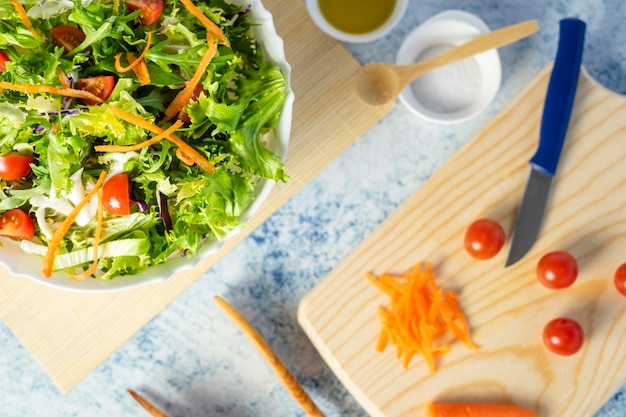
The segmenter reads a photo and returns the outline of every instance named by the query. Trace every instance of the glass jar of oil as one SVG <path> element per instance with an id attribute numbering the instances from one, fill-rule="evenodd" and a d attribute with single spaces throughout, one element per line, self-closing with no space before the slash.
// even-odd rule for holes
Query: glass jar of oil
<path id="1" fill-rule="evenodd" d="M 343 32 L 353 34 L 362 34 L 372 32 L 384 24 L 391 16 L 396 4 L 396 0 L 318 0 L 319 8 L 321 13 L 330 25 Z"/>

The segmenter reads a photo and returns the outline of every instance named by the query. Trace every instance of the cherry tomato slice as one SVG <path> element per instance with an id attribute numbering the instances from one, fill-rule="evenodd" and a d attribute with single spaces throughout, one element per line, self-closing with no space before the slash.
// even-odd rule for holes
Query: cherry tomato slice
<path id="1" fill-rule="evenodd" d="M 477 220 L 470 225 L 465 234 L 464 244 L 467 251 L 472 257 L 483 260 L 491 258 L 497 254 L 503 246 L 505 239 L 505 234 L 503 228 L 496 222 L 490 219 L 485 218 Z"/>
<path id="2" fill-rule="evenodd" d="M 625 296 L 626 296 L 626 263 L 624 263 L 616 270 L 614 278 L 614 284 L 619 293 Z"/>
<path id="3" fill-rule="evenodd" d="M 86 38 L 86 36 L 82 30 L 78 28 L 71 26 L 67 26 L 63 25 L 51 28 L 50 31 L 54 43 L 63 48 L 68 52 L 74 49 L 82 43 Z"/>
<path id="4" fill-rule="evenodd" d="M 8 237 L 15 240 L 32 240 L 34 236 L 34 229 L 32 221 L 26 213 L 20 209 L 16 208 L 5 212 L 0 218 L 0 235 Z"/>
<path id="5" fill-rule="evenodd" d="M 12 181 L 26 176 L 31 170 L 30 164 L 34 162 L 34 157 L 15 155 L 7 155 L 5 156 L 0 156 L 0 179 L 8 181 Z"/>
<path id="6" fill-rule="evenodd" d="M 10 61 L 10 58 L 2 51 L 0 51 L 0 72 L 2 72 L 6 70 L 6 64 L 4 64 L 8 61 Z"/>
<path id="7" fill-rule="evenodd" d="M 126 0 L 125 2 L 128 9 L 132 11 L 138 10 L 142 10 L 142 13 L 140 14 L 140 18 L 143 24 L 148 25 L 155 23 L 158 20 L 162 13 L 163 5 L 163 0 Z"/>
<path id="8" fill-rule="evenodd" d="M 79 89 L 86 91 L 98 97 L 103 101 L 107 100 L 113 91 L 115 84 L 115 78 L 109 75 L 107 76 L 99 76 L 83 78 L 79 79 L 77 85 Z M 90 105 L 98 104 L 92 100 L 82 99 L 85 104 Z"/>
<path id="9" fill-rule="evenodd" d="M 125 173 L 120 173 L 115 175 L 114 175 L 105 182 L 103 188 L 103 202 L 104 206 L 110 213 L 118 215 L 126 215 L 130 214 L 130 199 L 128 175 Z"/>
<path id="10" fill-rule="evenodd" d="M 543 333 L 543 338 L 544 344 L 548 350 L 559 355 L 567 356 L 575 354 L 582 346 L 584 339 L 584 333 L 582 328 L 579 323 L 571 319 L 562 317 L 551 320 L 545 327 Z"/>
<path id="11" fill-rule="evenodd" d="M 559 289 L 567 287 L 573 284 L 577 277 L 578 273 L 578 266 L 574 257 L 568 253 L 563 251 L 556 251 L 544 255 L 540 260 L 537 265 L 536 271 L 538 280 L 545 286 L 551 289 Z"/>

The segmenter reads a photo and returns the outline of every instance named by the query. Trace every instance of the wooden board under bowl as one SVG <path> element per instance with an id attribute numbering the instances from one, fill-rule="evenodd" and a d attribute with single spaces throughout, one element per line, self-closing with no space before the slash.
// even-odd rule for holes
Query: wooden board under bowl
<path id="1" fill-rule="evenodd" d="M 626 298 L 618 293 L 613 284 L 614 271 L 626 260 L 626 99 L 601 87 L 582 70 L 574 108 L 540 236 L 529 253 L 518 263 L 505 269 L 504 265 L 516 213 L 529 171 L 528 161 L 536 150 L 542 109 L 551 68 L 545 68 L 527 88 L 473 138 L 348 257 L 300 302 L 298 321 L 327 364 L 370 415 L 390 417 L 424 417 L 427 404 L 436 401 L 477 401 L 511 403 L 535 409 L 541 417 L 574 417 L 591 416 L 626 383 Z M 378 354 L 374 349 L 380 328 L 376 307 L 389 301 L 363 278 L 365 273 L 401 272 L 422 261 L 432 262 L 438 284 L 445 289 L 458 292 L 475 340 L 482 348 L 477 351 L 469 350 L 461 342 L 453 342 L 451 352 L 437 361 L 438 372 L 430 376 L 426 363 L 417 357 L 406 371 L 396 357 L 393 346 Z M 463 236 L 470 222 L 481 217 L 491 217 L 503 226 L 508 236 L 504 249 L 494 258 L 484 261 L 473 260 L 463 249 Z M 547 290 L 535 278 L 535 267 L 541 255 L 554 250 L 568 250 L 579 261 L 578 281 L 564 290 Z M 575 318 L 583 327 L 586 338 L 582 349 L 574 356 L 562 357 L 549 352 L 542 344 L 542 330 L 547 321 L 559 316 Z"/>

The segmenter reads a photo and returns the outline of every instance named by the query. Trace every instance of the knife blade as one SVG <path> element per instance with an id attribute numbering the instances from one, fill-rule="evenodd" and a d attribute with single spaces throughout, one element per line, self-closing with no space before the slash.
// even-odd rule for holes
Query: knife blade
<path id="1" fill-rule="evenodd" d="M 568 127 L 575 96 L 581 64 L 586 24 L 581 20 L 574 17 L 560 20 L 558 49 L 548 86 L 542 115 L 538 147 L 535 154 L 529 162 L 531 169 L 518 211 L 509 252 L 505 267 L 512 265 L 524 257 L 532 247 L 538 236 L 548 201 L 553 178 L 555 174 Z"/>

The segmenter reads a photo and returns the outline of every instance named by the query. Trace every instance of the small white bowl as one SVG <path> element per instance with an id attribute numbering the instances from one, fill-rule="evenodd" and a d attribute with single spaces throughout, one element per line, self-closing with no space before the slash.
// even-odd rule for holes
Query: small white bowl
<path id="1" fill-rule="evenodd" d="M 405 88 L 400 95 L 400 101 L 418 116 L 435 123 L 448 124 L 466 121 L 483 111 L 495 97 L 501 84 L 501 63 L 497 50 L 493 49 L 470 58 L 435 69 L 419 77 Z M 481 34 L 487 33 L 491 30 L 481 19 L 470 13 L 458 10 L 450 10 L 434 16 L 423 23 L 408 35 L 398 51 L 396 60 L 397 64 L 410 64 L 430 58 L 452 47 L 465 43 Z"/>
<path id="2" fill-rule="evenodd" d="M 313 21 L 321 30 L 330 36 L 342 42 L 355 43 L 360 43 L 371 42 L 384 36 L 390 32 L 397 24 L 403 16 L 408 6 L 409 0 L 395 0 L 395 5 L 393 10 L 388 19 L 381 25 L 369 32 L 356 34 L 343 31 L 335 27 L 328 22 L 320 10 L 318 0 L 305 0 L 306 6 Z"/>

